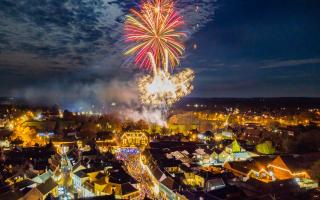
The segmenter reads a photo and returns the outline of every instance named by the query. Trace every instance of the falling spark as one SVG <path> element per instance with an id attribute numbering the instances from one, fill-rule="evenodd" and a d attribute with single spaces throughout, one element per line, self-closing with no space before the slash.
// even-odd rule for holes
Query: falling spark
<path id="1" fill-rule="evenodd" d="M 196 6 L 195 11 L 195 12 L 199 12 L 199 6 Z"/>
<path id="2" fill-rule="evenodd" d="M 193 49 L 197 49 L 197 44 L 195 44 L 197 43 L 193 44 Z"/>

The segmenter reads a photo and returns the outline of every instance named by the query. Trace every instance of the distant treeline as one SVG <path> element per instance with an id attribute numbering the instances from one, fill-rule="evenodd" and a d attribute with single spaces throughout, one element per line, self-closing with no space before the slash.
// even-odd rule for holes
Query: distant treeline
<path id="1" fill-rule="evenodd" d="M 320 108 L 320 98 L 296 97 L 288 97 L 266 98 L 198 98 L 188 97 L 190 98 L 185 98 L 176 104 L 174 108 L 185 108 L 187 107 L 194 108 L 194 105 L 197 104 L 197 108 L 200 109 L 224 107 L 251 108 L 267 108 L 271 109 L 292 108 L 299 108 L 303 109 L 308 108 Z"/>

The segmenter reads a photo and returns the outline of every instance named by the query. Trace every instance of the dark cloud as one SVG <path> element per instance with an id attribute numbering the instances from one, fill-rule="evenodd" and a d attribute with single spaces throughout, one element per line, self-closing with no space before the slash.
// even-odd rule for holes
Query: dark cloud
<path id="1" fill-rule="evenodd" d="M 123 41 L 123 24 L 125 17 L 131 7 L 136 7 L 139 3 L 129 0 L 95 0 L 91 1 L 83 0 L 22 0 L 18 1 L 4 0 L 0 2 L 0 79 L 8 84 L 0 84 L 0 89 L 4 95 L 10 95 L 26 97 L 32 102 L 38 102 L 56 103 L 68 105 L 76 105 L 80 104 L 85 107 L 93 103 L 102 105 L 111 101 L 116 101 L 128 106 L 137 102 L 137 95 L 135 79 L 137 71 L 133 65 L 124 58 L 123 53 L 126 46 Z M 187 0 L 182 0 L 177 3 L 177 10 L 183 14 L 187 22 L 186 27 L 190 28 L 190 36 L 199 30 L 213 18 L 215 1 L 201 0 L 197 1 Z M 200 9 L 196 13 L 195 9 Z"/>
<path id="2" fill-rule="evenodd" d="M 63 0 L 59 1 L 51 0 L 24 0 L 13 2 L 9 0 L 0 1 L 1 12 L 0 10 L 0 31 L 1 39 L 0 46 L 1 58 L 5 57 L 9 57 L 13 54 L 24 54 L 25 66 L 31 60 L 31 65 L 34 65 L 33 60 L 43 60 L 47 65 L 40 66 L 50 70 L 50 66 L 59 65 L 69 69 L 69 65 L 78 67 L 84 65 L 89 66 L 116 57 L 117 59 L 110 62 L 116 62 L 117 66 L 111 66 L 116 67 L 122 64 L 123 60 L 121 55 L 124 48 L 124 45 L 121 39 L 123 34 L 122 27 L 124 18 L 132 4 L 131 1 L 97 0 L 92 1 L 80 0 Z M 179 1 L 179 11 L 184 14 L 189 26 L 199 28 L 212 19 L 213 11 L 213 1 L 207 1 L 203 0 L 195 2 L 188 0 Z M 195 13 L 196 5 L 201 9 L 196 15 Z M 12 58 L 13 65 L 16 62 Z"/>
<path id="3" fill-rule="evenodd" d="M 319 1 L 315 0 L 306 1 L 292 0 L 271 0 L 263 3 L 255 0 L 242 1 L 224 0 L 176 0 L 177 10 L 183 15 L 186 22 L 185 27 L 189 34 L 189 38 L 186 42 L 186 54 L 182 61 L 182 67 L 192 67 L 196 72 L 195 87 L 192 96 L 289 96 L 316 96 L 320 94 L 319 72 L 320 46 Z M 0 3 L 0 72 L 0 90 L 3 95 L 10 95 L 13 90 L 15 95 L 23 95 L 40 93 L 47 87 L 70 99 L 74 99 L 79 93 L 80 88 L 97 88 L 102 93 L 102 86 L 107 88 L 112 83 L 129 82 L 133 84 L 134 78 L 138 70 L 133 66 L 129 59 L 124 57 L 122 53 L 126 47 L 123 41 L 123 20 L 131 7 L 136 7 L 140 1 L 124 0 L 21 0 L 17 1 L 3 0 Z M 81 99 L 89 99 L 93 101 L 99 101 L 96 93 L 85 90 L 89 95 L 81 94 Z M 197 49 L 192 48 L 197 43 Z"/>
<path id="4" fill-rule="evenodd" d="M 260 65 L 259 67 L 262 69 L 278 68 L 281 67 L 290 67 L 294 66 L 307 65 L 320 64 L 320 58 L 309 58 L 307 59 L 300 59 L 290 60 L 286 60 L 274 61 L 276 60 L 270 61 L 264 61 L 264 64 Z"/>

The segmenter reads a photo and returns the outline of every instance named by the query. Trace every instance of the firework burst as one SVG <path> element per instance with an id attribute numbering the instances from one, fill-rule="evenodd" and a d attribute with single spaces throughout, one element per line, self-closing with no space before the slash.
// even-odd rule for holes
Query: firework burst
<path id="1" fill-rule="evenodd" d="M 158 73 L 158 74 L 154 76 L 148 75 L 145 76 L 140 79 L 139 84 L 140 98 L 143 104 L 155 106 L 169 106 L 173 104 L 179 100 L 183 97 L 187 95 L 192 91 L 193 87 L 191 83 L 194 77 L 194 72 L 190 69 L 186 69 L 176 74 L 171 76 L 171 75 L 162 71 Z"/>
<path id="2" fill-rule="evenodd" d="M 142 5 L 142 9 L 146 11 L 150 11 L 159 14 L 165 14 L 172 11 L 174 8 L 174 4 L 172 0 L 146 0 Z"/>
<path id="3" fill-rule="evenodd" d="M 162 107 L 165 106 L 169 106 L 176 102 L 183 97 L 187 95 L 192 91 L 193 87 L 191 83 L 194 78 L 194 72 L 190 69 L 185 69 L 177 74 L 171 75 L 166 70 L 166 68 L 160 70 L 156 68 L 154 60 L 153 55 L 149 53 L 149 57 L 151 61 L 153 68 L 153 75 L 147 75 L 143 77 L 139 80 L 139 84 L 140 98 L 143 104 Z"/>
<path id="4" fill-rule="evenodd" d="M 149 0 L 142 5 L 140 12 L 133 9 L 131 10 L 131 14 L 126 19 L 124 28 L 126 41 L 134 44 L 124 54 L 134 56 L 135 63 L 144 68 L 150 69 L 152 65 L 148 57 L 148 52 L 152 53 L 155 63 L 158 68 L 165 65 L 165 52 L 168 51 L 168 61 L 170 66 L 173 67 L 178 66 L 180 58 L 184 51 L 184 46 L 182 43 L 182 39 L 186 37 L 186 33 L 178 31 L 183 23 L 182 17 L 175 12 L 173 2 L 169 0 Z"/>

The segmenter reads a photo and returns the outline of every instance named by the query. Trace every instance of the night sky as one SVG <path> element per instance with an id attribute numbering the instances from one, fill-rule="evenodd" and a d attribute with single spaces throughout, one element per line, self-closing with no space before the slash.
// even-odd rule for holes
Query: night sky
<path id="1" fill-rule="evenodd" d="M 187 47 L 180 68 L 189 67 L 196 71 L 195 88 L 190 96 L 205 97 L 237 97 L 320 96 L 320 20 L 320 0 L 300 0 L 220 0 L 216 1 L 204 0 L 179 0 L 176 8 L 184 16 L 186 23 L 184 28 L 188 31 Z M 30 98 L 38 96 L 61 101 L 76 99 L 83 101 L 90 99 L 110 100 L 125 99 L 131 101 L 137 95 L 132 80 L 140 73 L 148 73 L 137 69 L 122 55 L 126 45 L 123 41 L 123 20 L 129 9 L 138 5 L 132 1 L 116 0 L 0 0 L 0 96 L 20 96 Z M 197 5 L 200 12 L 194 12 Z M 197 49 L 192 48 L 197 43 Z"/>

